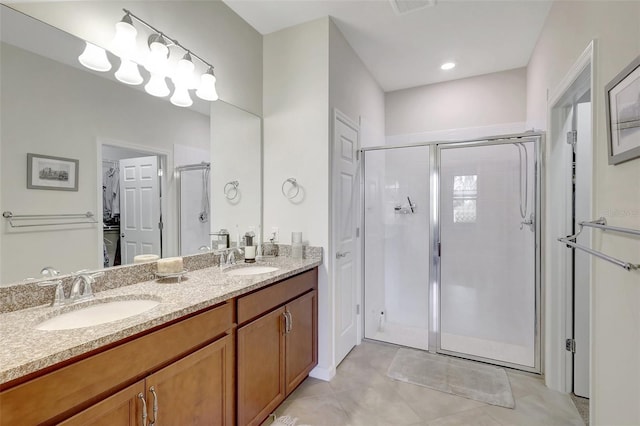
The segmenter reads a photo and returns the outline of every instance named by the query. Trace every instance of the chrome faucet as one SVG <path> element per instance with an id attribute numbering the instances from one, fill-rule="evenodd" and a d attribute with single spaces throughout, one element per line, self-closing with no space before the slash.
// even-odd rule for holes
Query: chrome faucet
<path id="1" fill-rule="evenodd" d="M 55 286 L 54 298 L 50 306 L 53 307 L 59 306 L 65 304 L 67 300 L 64 291 L 64 286 L 62 280 L 55 280 L 53 281 L 45 281 L 38 283 L 38 286 L 42 287 Z"/>
<path id="2" fill-rule="evenodd" d="M 218 264 L 220 269 L 224 269 L 224 267 L 226 263 L 226 251 L 224 250 L 222 250 L 218 252 L 219 256 L 219 259 Z"/>
<path id="3" fill-rule="evenodd" d="M 241 254 L 243 253 L 241 249 L 237 248 L 231 248 L 230 251 L 229 256 L 228 254 L 226 265 L 229 266 L 236 264 L 237 264 L 235 253 Z"/>
<path id="4" fill-rule="evenodd" d="M 73 274 L 75 278 L 72 284 L 70 293 L 68 299 L 66 296 L 64 290 L 64 284 L 62 280 L 46 281 L 37 284 L 40 286 L 55 286 L 54 298 L 50 306 L 54 307 L 90 299 L 94 298 L 92 286 L 95 282 L 95 278 L 104 275 L 104 272 L 91 273 L 84 271 L 80 271 Z M 48 274 L 50 275 L 57 276 L 56 274 Z"/>
<path id="5" fill-rule="evenodd" d="M 218 264 L 220 269 L 224 269 L 233 265 L 237 264 L 236 257 L 235 253 L 242 254 L 242 250 L 238 248 L 229 248 L 227 249 L 222 249 L 216 252 L 219 256 L 219 262 Z"/>
<path id="6" fill-rule="evenodd" d="M 94 298 L 92 286 L 95 281 L 94 276 L 87 273 L 82 273 L 77 275 L 72 284 L 72 285 L 68 301 L 71 303 L 78 301 Z M 82 292 L 81 289 L 81 284 L 82 286 Z"/>
<path id="7" fill-rule="evenodd" d="M 54 277 L 60 275 L 60 271 L 59 271 L 54 268 L 50 266 L 47 266 L 43 268 L 40 273 L 44 276 L 47 277 Z"/>
<path id="8" fill-rule="evenodd" d="M 37 286 L 44 287 L 55 286 L 54 298 L 50 306 L 54 307 L 59 306 L 65 303 L 66 297 L 64 292 L 64 288 L 63 281 L 59 279 L 55 280 L 39 282 Z M 60 272 L 54 268 L 50 266 L 45 266 L 40 272 L 43 277 L 49 277 L 53 278 L 59 276 Z"/>

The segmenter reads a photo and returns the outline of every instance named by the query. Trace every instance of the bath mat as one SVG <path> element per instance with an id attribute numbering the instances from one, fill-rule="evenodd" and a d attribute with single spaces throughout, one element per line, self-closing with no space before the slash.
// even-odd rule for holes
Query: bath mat
<path id="1" fill-rule="evenodd" d="M 453 358 L 430 354 L 422 351 L 401 348 L 397 352 L 388 370 L 387 375 L 396 380 L 406 382 L 444 392 L 493 405 L 509 408 L 515 408 L 515 403 L 506 371 L 500 368 Z"/>

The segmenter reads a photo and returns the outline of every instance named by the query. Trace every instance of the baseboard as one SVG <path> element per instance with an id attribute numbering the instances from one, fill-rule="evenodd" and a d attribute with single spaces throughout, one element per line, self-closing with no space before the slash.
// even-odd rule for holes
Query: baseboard
<path id="1" fill-rule="evenodd" d="M 330 368 L 324 368 L 317 366 L 309 373 L 309 376 L 317 379 L 325 381 L 329 381 L 336 375 L 336 371 L 335 367 L 331 366 Z"/>

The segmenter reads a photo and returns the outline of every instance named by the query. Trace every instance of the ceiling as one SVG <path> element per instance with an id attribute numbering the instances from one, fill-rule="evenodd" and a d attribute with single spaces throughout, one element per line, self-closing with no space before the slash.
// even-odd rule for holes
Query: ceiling
<path id="1" fill-rule="evenodd" d="M 385 92 L 522 67 L 526 67 L 551 5 L 551 0 L 504 0 L 496 1 L 474 0 L 439 0 L 435 6 L 427 7 L 398 15 L 389 0 L 222 0 L 232 9 L 259 32 L 264 35 L 292 26 L 330 15 L 342 33 Z M 458 65 L 452 70 L 442 71 L 440 65 L 451 60 Z M 412 0 L 399 0 L 410 5 Z"/>

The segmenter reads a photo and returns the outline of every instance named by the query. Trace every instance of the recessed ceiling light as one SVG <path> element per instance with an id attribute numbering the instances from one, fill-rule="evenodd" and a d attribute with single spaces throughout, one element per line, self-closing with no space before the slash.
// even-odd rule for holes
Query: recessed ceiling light
<path id="1" fill-rule="evenodd" d="M 456 64 L 452 62 L 448 62 L 441 65 L 441 67 L 442 70 L 448 70 L 453 69 L 456 65 Z"/>

